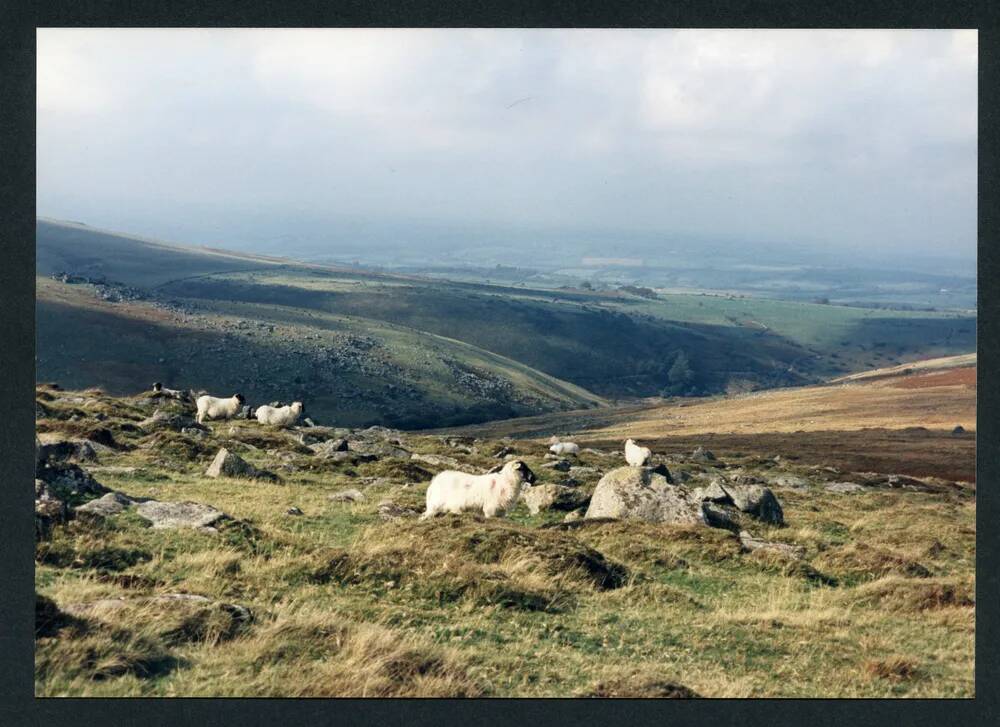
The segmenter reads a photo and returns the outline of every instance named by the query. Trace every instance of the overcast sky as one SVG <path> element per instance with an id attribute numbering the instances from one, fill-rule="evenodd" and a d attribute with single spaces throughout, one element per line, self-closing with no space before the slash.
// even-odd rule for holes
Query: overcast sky
<path id="1" fill-rule="evenodd" d="M 277 219 L 294 235 L 296 219 L 364 219 L 493 226 L 717 236 L 852 251 L 872 249 L 975 256 L 977 135 L 977 36 L 975 31 L 230 30 L 211 29 L 141 30 L 42 29 L 38 30 L 38 214 L 161 237 L 199 236 L 235 247 L 247 213 Z"/>

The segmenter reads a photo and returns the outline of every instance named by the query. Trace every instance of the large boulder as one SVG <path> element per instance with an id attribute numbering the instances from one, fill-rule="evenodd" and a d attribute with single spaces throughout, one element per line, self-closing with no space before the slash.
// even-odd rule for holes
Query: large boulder
<path id="1" fill-rule="evenodd" d="M 746 513 L 763 522 L 779 525 L 784 525 L 783 511 L 777 499 L 769 488 L 758 485 L 740 485 L 727 482 L 723 487 L 730 495 L 735 506 L 741 511 Z"/>
<path id="2" fill-rule="evenodd" d="M 452 457 L 434 454 L 423 454 L 415 453 L 410 457 L 414 461 L 424 463 L 440 470 L 451 469 L 460 469 L 462 464 Z"/>
<path id="3" fill-rule="evenodd" d="M 152 523 L 153 529 L 166 529 L 189 528 L 210 532 L 215 532 L 214 525 L 230 517 L 224 512 L 208 505 L 188 501 L 184 502 L 163 502 L 152 500 L 137 504 L 135 510 L 138 515 Z"/>
<path id="4" fill-rule="evenodd" d="M 602 477 L 595 490 L 585 516 L 586 519 L 603 518 L 636 519 L 657 523 L 692 524 L 707 524 L 701 502 L 686 488 L 670 484 L 665 477 L 646 467 L 631 467 L 627 466 L 612 470 Z"/>
<path id="5" fill-rule="evenodd" d="M 543 484 L 525 489 L 522 496 L 532 516 L 543 510 L 575 510 L 587 504 L 589 497 L 577 488 L 555 484 Z"/>
<path id="6" fill-rule="evenodd" d="M 85 471 L 75 464 L 63 464 L 55 466 L 45 464 L 36 470 L 36 478 L 42 480 L 55 492 L 56 496 L 63 499 L 73 496 L 92 494 L 99 495 L 106 493 L 108 489 L 98 482 Z"/>
<path id="7" fill-rule="evenodd" d="M 221 476 L 233 478 L 267 480 L 275 483 L 280 479 L 273 473 L 257 468 L 225 448 L 221 448 L 206 472 L 206 476 L 216 478 Z"/>
<path id="8" fill-rule="evenodd" d="M 410 459 L 411 455 L 410 451 L 387 440 L 362 438 L 348 440 L 348 449 L 352 452 L 368 455 L 373 455 L 380 458 L 385 457 L 406 459 Z"/>

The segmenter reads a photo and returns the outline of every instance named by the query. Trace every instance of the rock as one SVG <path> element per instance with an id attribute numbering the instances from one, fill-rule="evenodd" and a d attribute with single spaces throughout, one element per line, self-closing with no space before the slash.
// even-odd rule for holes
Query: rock
<path id="1" fill-rule="evenodd" d="M 772 478 L 769 483 L 774 486 L 785 487 L 796 489 L 801 489 L 807 487 L 808 483 L 804 478 L 794 475 L 784 474 Z"/>
<path id="2" fill-rule="evenodd" d="M 336 452 L 344 452 L 348 451 L 348 443 L 346 439 L 337 439 L 327 440 L 316 444 L 308 445 L 309 449 L 313 451 L 315 455 L 322 457 L 327 457 Z"/>
<path id="3" fill-rule="evenodd" d="M 56 466 L 45 465 L 36 472 L 36 477 L 48 484 L 59 498 L 64 499 L 68 497 L 88 494 L 101 495 L 110 491 L 94 479 L 85 471 L 73 463 Z"/>
<path id="4" fill-rule="evenodd" d="M 297 507 L 292 507 L 286 510 L 286 515 L 299 516 L 304 515 L 303 511 Z"/>
<path id="5" fill-rule="evenodd" d="M 862 492 L 866 489 L 857 483 L 847 482 L 836 482 L 834 483 L 830 483 L 824 486 L 824 489 L 830 492 L 841 494 Z"/>
<path id="6" fill-rule="evenodd" d="M 330 494 L 328 497 L 329 500 L 335 502 L 356 502 L 366 500 L 365 494 L 356 489 L 349 489 Z"/>
<path id="7" fill-rule="evenodd" d="M 383 520 L 388 521 L 403 518 L 420 516 L 420 511 L 413 508 L 403 507 L 390 500 L 383 500 L 378 504 L 377 509 L 378 516 Z"/>
<path id="8" fill-rule="evenodd" d="M 588 479 L 594 477 L 598 477 L 602 474 L 600 470 L 594 467 L 584 466 L 574 466 L 568 471 L 571 477 L 577 478 Z"/>
<path id="9" fill-rule="evenodd" d="M 724 488 L 719 479 L 715 479 L 707 486 L 693 489 L 692 494 L 697 500 L 732 504 L 732 499 L 729 493 Z"/>
<path id="10" fill-rule="evenodd" d="M 162 502 L 154 500 L 150 500 L 136 505 L 135 510 L 139 516 L 151 522 L 154 529 L 192 528 L 208 532 L 215 532 L 214 525 L 224 520 L 231 519 L 226 513 L 208 505 L 188 501 L 182 502 Z"/>
<path id="11" fill-rule="evenodd" d="M 530 487 L 523 491 L 522 497 L 531 514 L 535 515 L 544 510 L 575 510 L 587 504 L 589 499 L 587 495 L 572 487 L 553 484 L 543 484 Z"/>
<path id="12" fill-rule="evenodd" d="M 664 463 L 660 463 L 655 466 L 651 468 L 653 472 L 662 476 L 666 479 L 669 484 L 674 484 L 674 480 L 670 472 Z"/>
<path id="13" fill-rule="evenodd" d="M 511 447 L 507 446 L 503 446 L 492 455 L 495 458 L 501 459 L 505 458 L 509 455 L 516 454 L 516 451 Z"/>
<path id="14" fill-rule="evenodd" d="M 586 519 L 605 518 L 630 519 L 640 519 L 648 522 L 686 524 L 707 524 L 700 501 L 694 498 L 686 488 L 670 485 L 665 478 L 648 468 L 627 466 L 615 469 L 604 475 L 595 489 L 585 516 Z"/>
<path id="15" fill-rule="evenodd" d="M 540 468 L 547 469 L 551 469 L 562 472 L 569 472 L 572 468 L 570 461 L 563 459 L 558 459 L 557 461 L 541 463 Z"/>
<path id="16" fill-rule="evenodd" d="M 758 485 L 739 485 L 727 482 L 723 487 L 730 495 L 733 503 L 740 511 L 745 512 L 764 522 L 779 525 L 784 525 L 783 512 L 777 499 L 769 488 Z"/>
<path id="17" fill-rule="evenodd" d="M 952 431 L 952 435 L 957 435 L 964 434 L 966 431 L 964 427 L 960 425 L 956 425 Z"/>
<path id="18" fill-rule="evenodd" d="M 251 418 L 252 407 L 248 405 L 244 405 L 234 418 L 239 419 L 247 420 Z"/>
<path id="19" fill-rule="evenodd" d="M 206 476 L 216 478 L 222 476 L 233 478 L 266 480 L 273 482 L 279 481 L 278 476 L 268 471 L 259 469 L 247 462 L 237 455 L 222 447 L 205 473 Z"/>
<path id="20" fill-rule="evenodd" d="M 584 517 L 586 510 L 583 508 L 568 512 L 564 518 L 563 517 L 563 522 L 573 522 L 581 520 Z"/>
<path id="21" fill-rule="evenodd" d="M 36 478 L 35 483 L 35 531 L 36 541 L 46 538 L 50 532 L 53 525 L 65 523 L 70 515 L 64 499 L 58 497 L 49 484 Z"/>
<path id="22" fill-rule="evenodd" d="M 302 421 L 305 427 L 315 427 L 317 426 L 315 422 L 309 417 L 305 417 Z"/>
<path id="23" fill-rule="evenodd" d="M 703 516 L 707 525 L 712 527 L 729 530 L 735 532 L 739 530 L 740 518 L 740 513 L 734 506 L 710 501 L 704 501 L 701 503 Z"/>
<path id="24" fill-rule="evenodd" d="M 196 422 L 194 418 L 181 414 L 171 413 L 158 409 L 148 418 L 138 422 L 138 426 L 146 433 L 167 429 L 179 432 L 185 428 L 197 428 L 205 430 L 206 428 Z"/>
<path id="25" fill-rule="evenodd" d="M 695 461 L 702 462 L 711 462 L 716 460 L 715 455 L 710 451 L 699 445 L 692 453 L 690 458 Z"/>
<path id="26" fill-rule="evenodd" d="M 77 516 L 83 514 L 96 517 L 98 519 L 122 512 L 134 503 L 132 499 L 119 492 L 111 491 L 99 498 L 90 501 L 75 508 L 74 511 Z"/>
<path id="27" fill-rule="evenodd" d="M 189 427 L 181 427 L 181 433 L 186 435 L 191 436 L 197 439 L 207 436 L 205 430 L 199 428 Z"/>
<path id="28" fill-rule="evenodd" d="M 559 484 L 565 487 L 574 488 L 579 487 L 581 483 L 575 479 L 571 477 L 567 477 Z"/>
<path id="29" fill-rule="evenodd" d="M 411 460 L 430 465 L 437 468 L 444 469 L 460 469 L 461 465 L 458 461 L 453 458 L 446 456 L 431 454 L 421 454 L 415 453 L 411 455 Z"/>
<path id="30" fill-rule="evenodd" d="M 47 442 L 36 444 L 36 464 L 45 462 L 53 464 L 71 461 L 84 462 L 94 462 L 98 461 L 97 448 L 103 446 L 88 440 L 49 439 Z"/>
<path id="31" fill-rule="evenodd" d="M 373 455 L 380 458 L 385 457 L 408 459 L 411 457 L 411 452 L 404 448 L 385 441 L 362 439 L 352 439 L 348 441 L 348 450 L 355 453 Z"/>
<path id="32" fill-rule="evenodd" d="M 740 531 L 739 535 L 740 541 L 744 549 L 748 551 L 763 550 L 772 551 L 793 559 L 802 559 L 806 552 L 804 547 L 790 544 L 772 541 L 768 541 L 752 536 L 748 531 Z"/>

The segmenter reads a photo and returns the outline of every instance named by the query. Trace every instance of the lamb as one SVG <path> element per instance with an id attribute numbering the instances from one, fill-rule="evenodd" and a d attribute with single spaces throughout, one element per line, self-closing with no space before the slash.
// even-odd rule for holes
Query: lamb
<path id="1" fill-rule="evenodd" d="M 650 448 L 638 446 L 631 438 L 625 441 L 624 447 L 626 462 L 632 466 L 642 466 L 646 464 L 652 456 Z"/>
<path id="2" fill-rule="evenodd" d="M 198 397 L 196 402 L 197 408 L 197 421 L 200 425 L 206 419 L 229 419 L 235 417 L 241 410 L 245 400 L 242 394 L 237 393 L 226 399 L 205 395 Z"/>
<path id="3" fill-rule="evenodd" d="M 578 455 L 580 450 L 579 446 L 577 444 L 570 442 L 555 442 L 549 448 L 550 452 L 559 455 L 565 455 L 567 454 Z"/>
<path id="4" fill-rule="evenodd" d="M 433 478 L 426 492 L 426 510 L 420 519 L 426 519 L 445 512 L 458 513 L 465 511 L 482 512 L 485 517 L 503 516 L 515 503 L 523 488 L 529 487 L 536 479 L 534 474 L 522 460 L 510 460 L 499 471 L 478 475 L 450 470 L 443 471 Z"/>
<path id="5" fill-rule="evenodd" d="M 289 405 L 278 407 L 263 405 L 256 409 L 255 414 L 256 419 L 262 424 L 266 424 L 281 427 L 287 427 L 293 425 L 298 419 L 304 411 L 304 406 L 302 402 L 296 401 Z"/>

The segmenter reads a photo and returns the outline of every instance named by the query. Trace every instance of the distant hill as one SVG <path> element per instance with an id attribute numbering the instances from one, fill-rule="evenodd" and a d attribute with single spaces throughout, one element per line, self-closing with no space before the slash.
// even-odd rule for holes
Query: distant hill
<path id="1" fill-rule="evenodd" d="M 37 230 L 39 380 L 54 379 L 71 386 L 105 385 L 123 393 L 156 381 L 224 392 L 235 387 L 258 399 L 307 398 L 317 413 L 353 424 L 384 423 L 407 427 L 442 426 L 603 405 L 608 400 L 656 395 L 670 384 L 670 369 L 682 351 L 690 362 L 691 376 L 680 393 L 712 393 L 813 383 L 835 375 L 916 358 L 975 350 L 975 317 L 957 314 L 905 313 L 721 296 L 663 295 L 654 300 L 622 292 L 556 291 L 381 274 L 212 249 L 176 246 L 74 224 L 39 219 Z M 55 273 L 69 273 L 69 284 L 48 279 Z"/>

